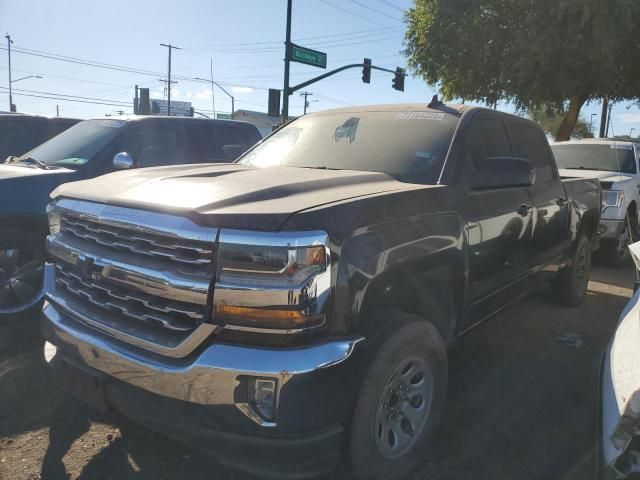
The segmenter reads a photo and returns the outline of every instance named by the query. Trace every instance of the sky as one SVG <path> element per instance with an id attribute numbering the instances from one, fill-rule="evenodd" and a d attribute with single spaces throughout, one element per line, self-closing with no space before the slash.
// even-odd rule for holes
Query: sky
<path id="1" fill-rule="evenodd" d="M 150 88 L 152 98 L 164 98 L 167 69 L 167 49 L 161 43 L 179 46 L 172 54 L 172 74 L 179 81 L 172 86 L 172 100 L 190 101 L 196 110 L 210 116 L 214 108 L 210 83 L 193 80 L 197 77 L 210 79 L 210 62 L 213 58 L 213 77 L 235 97 L 235 109 L 267 111 L 268 88 L 282 88 L 285 27 L 286 23 L 286 0 L 184 0 L 180 1 L 0 0 L 0 111 L 8 110 L 8 61 L 4 34 L 9 33 L 13 41 L 12 63 L 14 102 L 20 112 L 56 116 L 56 104 L 61 116 L 90 118 L 114 115 L 120 110 L 130 114 L 135 85 Z M 392 69 L 405 66 L 407 60 L 402 56 L 404 28 L 403 10 L 410 6 L 411 0 L 293 0 L 292 39 L 295 43 L 328 53 L 327 70 L 351 63 L 361 63 L 365 57 L 372 59 L 374 65 Z M 391 89 L 393 74 L 373 71 L 370 85 L 361 82 L 361 69 L 351 69 L 305 88 L 311 93 L 309 111 L 315 111 L 344 106 L 375 103 L 428 102 L 436 91 L 419 77 L 406 77 L 404 93 Z M 615 134 L 640 134 L 640 107 L 621 102 L 613 107 L 612 127 Z M 292 62 L 290 83 L 294 85 L 327 71 Z M 216 87 L 213 94 L 216 112 L 227 113 L 231 111 L 230 97 Z M 588 122 L 594 112 L 594 131 L 599 123 L 601 104 L 594 102 L 583 108 L 582 115 Z M 302 114 L 304 101 L 297 91 L 290 99 L 290 115 Z M 98 63 L 138 70 L 134 72 L 85 65 L 76 62 Z M 46 57 L 52 55 L 67 57 L 72 63 Z M 500 110 L 513 111 L 508 104 L 499 104 Z M 66 100 L 45 97 L 65 95 Z M 14 80 L 31 75 L 43 77 Z M 82 103 L 68 100 L 81 100 L 95 103 Z"/>

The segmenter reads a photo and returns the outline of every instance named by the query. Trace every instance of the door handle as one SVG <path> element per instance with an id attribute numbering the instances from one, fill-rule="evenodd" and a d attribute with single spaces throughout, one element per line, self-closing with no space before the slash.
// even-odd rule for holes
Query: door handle
<path id="1" fill-rule="evenodd" d="M 562 198 L 558 198 L 556 202 L 558 206 L 562 207 L 567 205 L 568 204 L 568 200 L 565 198 L 564 198 L 560 197 Z"/>
<path id="2" fill-rule="evenodd" d="M 519 215 L 524 217 L 528 215 L 532 210 L 532 206 L 524 204 L 522 204 L 516 211 Z"/>

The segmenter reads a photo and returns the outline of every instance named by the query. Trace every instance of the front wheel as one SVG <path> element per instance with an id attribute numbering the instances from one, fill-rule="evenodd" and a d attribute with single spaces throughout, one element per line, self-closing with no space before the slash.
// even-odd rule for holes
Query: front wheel
<path id="1" fill-rule="evenodd" d="M 356 479 L 390 479 L 403 478 L 424 461 L 427 447 L 440 417 L 445 401 L 447 385 L 447 361 L 445 343 L 435 327 L 419 317 L 401 312 L 392 311 L 387 313 L 386 326 L 371 347 L 373 357 L 363 382 L 353 415 L 350 433 L 350 440 L 346 459 Z"/>
<path id="2" fill-rule="evenodd" d="M 15 230 L 0 231 L 0 324 L 16 319 L 27 319 L 34 316 L 41 305 L 43 298 L 43 280 L 44 260 L 43 243 L 42 238 L 32 233 Z"/>

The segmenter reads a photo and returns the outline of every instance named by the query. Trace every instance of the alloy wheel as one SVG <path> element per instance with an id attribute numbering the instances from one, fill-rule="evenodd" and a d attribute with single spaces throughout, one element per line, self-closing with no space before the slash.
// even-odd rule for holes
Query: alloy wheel
<path id="1" fill-rule="evenodd" d="M 0 314 L 17 313 L 23 311 L 36 304 L 43 297 L 43 274 L 44 266 L 42 258 L 25 250 L 14 247 L 0 247 Z"/>

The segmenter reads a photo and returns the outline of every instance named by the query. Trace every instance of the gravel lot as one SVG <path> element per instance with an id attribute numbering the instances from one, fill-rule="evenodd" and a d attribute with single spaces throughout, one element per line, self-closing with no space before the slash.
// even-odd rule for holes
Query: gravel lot
<path id="1" fill-rule="evenodd" d="M 450 351 L 451 378 L 448 405 L 439 441 L 433 452 L 425 454 L 425 463 L 411 479 L 587 479 L 593 476 L 597 397 L 597 377 L 600 358 L 621 311 L 631 295 L 634 273 L 631 265 L 622 269 L 594 268 L 588 299 L 579 309 L 564 308 L 549 304 L 541 293 L 512 307 L 473 330 L 457 341 Z M 32 322 L 29 328 L 0 327 L 0 479 L 221 479 L 239 479 L 247 477 L 219 468 L 210 457 L 136 425 L 119 416 L 98 414 L 67 395 L 51 381 L 42 359 L 36 324 Z M 563 333 L 579 334 L 583 343 L 578 349 L 556 340 Z M 333 477 L 343 478 L 337 471 Z"/>

